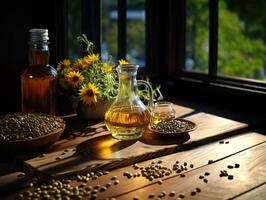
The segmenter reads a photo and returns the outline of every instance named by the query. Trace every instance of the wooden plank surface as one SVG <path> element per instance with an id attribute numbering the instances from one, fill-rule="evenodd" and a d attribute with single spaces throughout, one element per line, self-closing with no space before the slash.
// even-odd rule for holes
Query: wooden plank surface
<path id="1" fill-rule="evenodd" d="M 266 136 L 260 134 L 254 133 L 248 133 L 244 134 L 227 138 L 225 141 L 229 141 L 229 144 L 220 144 L 219 142 L 215 142 L 199 147 L 188 150 L 184 150 L 170 155 L 138 163 L 139 166 L 148 166 L 152 162 L 162 161 L 162 164 L 167 167 L 172 169 L 172 165 L 173 166 L 177 160 L 181 163 L 188 162 L 188 168 L 187 172 L 196 170 L 203 167 L 208 165 L 208 161 L 211 160 L 214 162 L 218 162 L 221 160 L 253 147 L 266 141 Z M 112 187 L 105 192 L 99 194 L 99 198 L 103 198 L 111 196 L 118 196 L 124 193 L 132 192 L 152 184 L 157 184 L 158 178 L 151 181 L 144 177 L 140 177 L 129 179 L 122 174 L 127 171 L 133 174 L 139 170 L 134 170 L 133 166 L 128 166 L 114 170 L 106 176 L 101 177 L 96 181 L 91 181 L 89 184 L 93 186 L 98 185 L 98 184 L 103 185 L 109 182 L 112 176 L 117 176 L 121 183 L 118 188 L 116 187 Z M 178 173 L 171 173 L 169 176 L 162 178 L 163 181 L 171 177 L 175 177 Z M 192 162 L 193 168 L 189 167 Z"/>
<path id="2" fill-rule="evenodd" d="M 264 183 L 254 188 L 251 188 L 251 190 L 245 192 L 239 195 L 238 195 L 234 198 L 231 199 L 240 200 L 262 200 L 266 199 L 266 182 L 264 182 Z"/>
<path id="3" fill-rule="evenodd" d="M 2 176 L 0 176 L 0 194 L 6 193 L 12 191 L 19 189 L 28 187 L 29 183 L 30 183 L 30 179 L 24 172 L 18 171 L 17 172 L 13 172 Z"/>
<path id="4" fill-rule="evenodd" d="M 241 132 L 249 126 L 247 124 L 217 116 L 207 113 L 199 112 L 185 118 L 195 122 L 199 126 L 196 130 L 180 138 L 161 138 L 148 131 L 139 140 L 129 141 L 119 141 L 111 137 L 108 131 L 104 131 L 104 129 L 104 125 L 99 125 L 98 123 L 96 130 L 101 129 L 103 130 L 96 133 L 95 132 L 85 133 L 81 143 L 75 143 L 71 148 L 63 149 L 59 151 L 49 153 L 43 157 L 38 157 L 25 161 L 25 167 L 33 173 L 38 173 L 40 177 L 57 177 L 82 171 L 96 170 L 98 168 L 107 167 L 107 168 L 124 166 L 136 162 L 172 153 L 178 151 L 180 146 L 191 145 L 198 145 L 203 143 L 212 141 Z"/>
<path id="5" fill-rule="evenodd" d="M 238 162 L 236 157 L 250 150 L 266 141 L 266 136 L 252 132 L 243 134 L 234 136 L 226 138 L 223 142 L 230 142 L 227 144 L 225 143 L 221 144 L 220 141 L 215 142 L 195 148 L 191 149 L 182 149 L 180 152 L 165 156 L 159 158 L 138 163 L 139 166 L 148 166 L 152 162 L 162 161 L 163 165 L 169 168 L 178 160 L 181 163 L 187 162 L 188 166 L 193 163 L 193 168 L 189 167 L 185 174 L 199 170 L 201 174 L 205 169 L 205 167 L 212 166 L 216 165 L 208 165 L 208 160 L 213 160 L 214 164 L 226 159 L 232 157 L 237 160 L 234 162 Z M 113 185 L 106 192 L 102 192 L 98 194 L 99 199 L 112 196 L 121 196 L 121 199 L 132 199 L 127 196 L 124 198 L 121 194 L 134 193 L 131 195 L 137 195 L 140 189 L 150 187 L 149 185 L 158 185 L 157 183 L 158 179 L 151 181 L 142 176 L 135 178 L 127 179 L 123 174 L 126 170 L 133 173 L 138 171 L 131 166 L 127 167 L 119 168 L 111 171 L 109 174 L 102 176 L 95 180 L 91 180 L 86 184 L 95 187 L 93 186 L 99 185 L 103 186 L 107 183 L 112 182 L 111 179 L 113 176 L 117 176 L 120 182 L 120 185 Z M 161 179 L 163 180 L 163 185 L 168 185 L 167 180 L 173 178 L 177 179 L 178 173 L 173 173 Z M 256 163 L 262 161 L 260 160 L 254 163 L 255 166 L 250 166 L 251 170 L 255 171 L 257 170 L 261 170 L 261 165 Z M 247 176 L 248 176 L 247 180 L 252 177 L 253 174 L 245 173 L 242 176 L 242 180 L 245 181 Z M 180 184 L 184 184 L 177 181 L 171 184 L 178 188 Z M 17 196 L 15 195 L 9 196 L 3 199 L 13 199 Z M 151 188 L 151 192 L 155 193 L 158 189 L 152 190 Z M 244 163 L 240 163 L 241 165 L 241 171 L 242 169 L 242 165 L 246 166 Z M 197 180 L 191 179 L 191 184 Z M 265 170 L 263 169 L 263 176 L 265 176 Z M 182 181 L 187 179 L 182 178 L 181 182 Z M 184 181 L 188 184 L 190 180 L 188 181 Z M 232 164 L 229 160 L 227 163 Z M 218 168 L 215 167 L 216 173 Z M 265 165 L 265 163 L 262 163 L 262 166 Z M 259 174 L 256 174 L 261 176 L 260 171 Z M 148 199 L 146 198 L 140 198 L 143 199 Z M 201 185 L 202 191 L 203 189 Z"/>
<path id="6" fill-rule="evenodd" d="M 115 198 L 120 199 L 132 199 L 136 196 L 140 199 L 147 199 L 149 194 L 150 193 L 154 193 L 158 196 L 161 191 L 165 191 L 168 195 L 171 191 L 175 191 L 176 195 L 185 194 L 188 199 L 228 199 L 238 194 L 260 185 L 266 181 L 266 173 L 265 169 L 266 161 L 266 144 L 264 143 L 240 153 L 205 166 L 185 173 L 185 178 L 177 175 L 166 180 L 161 184 L 153 184 L 130 193 L 124 195 L 120 195 Z M 229 175 L 233 175 L 233 179 L 229 180 L 228 177 L 220 177 L 220 170 L 227 170 Z M 209 182 L 205 182 L 198 176 L 204 175 L 207 171 L 210 175 L 205 177 Z M 240 164 L 239 168 L 228 169 L 227 165 L 233 165 L 236 163 Z M 195 196 L 191 194 L 196 188 L 200 188 L 201 192 L 197 192 Z"/>
<path id="7" fill-rule="evenodd" d="M 80 120 L 75 114 L 73 115 L 66 116 L 62 116 L 64 120 L 65 119 L 67 126 L 66 130 L 64 134 L 64 137 L 62 138 L 53 145 L 51 147 L 47 152 L 52 152 L 60 150 L 74 146 L 79 144 L 85 141 L 89 138 L 100 137 L 98 136 L 106 135 L 105 131 L 107 130 L 105 126 L 104 122 L 100 121 Z M 177 114 L 177 117 L 185 116 L 190 115 L 190 114 L 195 112 L 196 111 L 192 108 L 178 105 L 174 105 L 174 108 Z"/>

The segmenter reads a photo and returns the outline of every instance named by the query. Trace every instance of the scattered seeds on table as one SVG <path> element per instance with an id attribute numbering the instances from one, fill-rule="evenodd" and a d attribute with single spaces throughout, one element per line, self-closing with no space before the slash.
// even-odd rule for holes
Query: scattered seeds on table
<path id="1" fill-rule="evenodd" d="M 99 191 L 102 192 L 106 191 L 107 189 L 108 188 L 104 186 L 102 187 L 101 187 Z"/>
<path id="2" fill-rule="evenodd" d="M 235 177 L 232 175 L 228 175 L 228 179 L 231 180 Z"/>
<path id="3" fill-rule="evenodd" d="M 212 160 L 208 160 L 208 164 L 211 164 L 215 161 Z"/>
<path id="4" fill-rule="evenodd" d="M 112 184 L 110 182 L 106 184 L 107 189 L 108 188 L 111 187 Z"/>
<path id="5" fill-rule="evenodd" d="M 99 171 L 97 174 L 98 178 L 99 177 L 103 175 L 103 172 Z"/>
<path id="6" fill-rule="evenodd" d="M 225 144 L 229 144 L 229 141 L 226 141 Z"/>
<path id="7" fill-rule="evenodd" d="M 224 143 L 223 139 L 222 141 L 219 141 L 219 144 L 224 144 Z"/>
<path id="8" fill-rule="evenodd" d="M 200 175 L 199 178 L 200 179 L 204 179 L 204 176 Z"/>
<path id="9" fill-rule="evenodd" d="M 161 180 L 162 179 L 158 180 L 158 184 L 160 184 L 160 185 L 164 182 Z"/>
<path id="10" fill-rule="evenodd" d="M 112 175 L 111 180 L 116 180 L 117 178 L 117 176 L 113 176 Z"/>
<path id="11" fill-rule="evenodd" d="M 114 185 L 118 185 L 119 184 L 119 180 L 115 180 L 114 183 Z"/>
<path id="12" fill-rule="evenodd" d="M 136 196 L 132 198 L 134 199 L 132 200 L 138 200 L 140 199 Z"/>
<path id="13" fill-rule="evenodd" d="M 102 186 L 99 185 L 97 185 L 93 187 L 95 188 L 93 189 L 98 189 Z"/>
<path id="14" fill-rule="evenodd" d="M 185 177 L 185 174 L 180 174 L 180 177 Z"/>
<path id="15" fill-rule="evenodd" d="M 105 175 L 109 174 L 109 171 L 103 171 L 104 176 Z"/>
<path id="16" fill-rule="evenodd" d="M 171 197 L 175 196 L 176 192 L 175 191 L 171 191 L 169 194 L 170 198 Z"/>
<path id="17" fill-rule="evenodd" d="M 228 165 L 227 168 L 232 169 L 235 167 L 231 165 Z"/>
<path id="18" fill-rule="evenodd" d="M 236 163 L 235 166 L 235 168 L 239 168 L 240 166 L 240 164 Z"/>
<path id="19" fill-rule="evenodd" d="M 209 176 L 211 174 L 209 172 L 205 172 L 205 176 Z"/>
<path id="20" fill-rule="evenodd" d="M 123 176 L 127 176 L 129 173 L 130 172 L 126 171 L 123 173 Z"/>
<path id="21" fill-rule="evenodd" d="M 59 156 L 55 158 L 57 159 L 55 160 L 59 160 L 58 161 L 63 159 Z"/>
<path id="22" fill-rule="evenodd" d="M 190 164 L 190 168 L 193 168 L 195 166 L 192 164 Z"/>
<path id="23" fill-rule="evenodd" d="M 208 183 L 208 180 L 207 179 L 203 179 L 204 182 L 207 183 Z"/>
<path id="24" fill-rule="evenodd" d="M 180 194 L 179 197 L 183 199 L 184 197 L 185 199 L 185 194 Z"/>
<path id="25" fill-rule="evenodd" d="M 165 197 L 166 195 L 166 191 L 162 191 L 158 196 L 159 197 Z"/>
<path id="26" fill-rule="evenodd" d="M 228 174 L 226 170 L 221 170 L 220 173 L 220 175 L 218 176 L 223 177 L 228 176 Z"/>
<path id="27" fill-rule="evenodd" d="M 154 198 L 155 196 L 155 194 L 154 193 L 150 193 L 148 197 L 150 198 Z"/>
<path id="28" fill-rule="evenodd" d="M 195 193 L 197 192 L 193 191 L 191 192 L 191 196 L 193 196 L 197 194 Z"/>
<path id="29" fill-rule="evenodd" d="M 197 193 L 201 192 L 201 189 L 200 188 L 196 188 L 196 192 L 199 192 Z"/>

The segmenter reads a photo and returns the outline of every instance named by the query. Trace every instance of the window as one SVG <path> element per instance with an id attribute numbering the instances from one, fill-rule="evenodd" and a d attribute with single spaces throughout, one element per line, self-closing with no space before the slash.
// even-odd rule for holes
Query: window
<path id="1" fill-rule="evenodd" d="M 266 81 L 266 29 L 264 25 L 266 21 L 265 9 L 266 7 L 266 2 L 255 0 L 251 1 L 243 0 L 241 2 L 238 0 L 219 0 L 219 19 L 218 24 L 219 24 L 218 47 L 218 73 L 221 75 L 228 75 Z"/>
<path id="2" fill-rule="evenodd" d="M 102 15 L 101 21 L 102 35 L 101 54 L 106 58 L 112 54 L 113 58 L 117 60 L 118 56 L 118 5 L 117 0 L 108 0 L 110 1 L 103 0 L 102 3 Z"/>
<path id="3" fill-rule="evenodd" d="M 74 1 L 68 0 L 69 4 L 77 4 L 75 9 L 69 5 L 69 11 L 75 13 L 69 18 L 70 26 L 69 37 L 72 42 L 76 33 L 86 33 L 89 37 L 99 47 L 103 58 L 109 53 L 116 59 L 125 58 L 131 62 L 139 63 L 143 68 L 140 72 L 154 78 L 164 89 L 170 85 L 183 91 L 196 90 L 197 93 L 214 91 L 219 96 L 222 91 L 228 93 L 228 98 L 233 98 L 235 93 L 239 98 L 247 94 L 259 94 L 265 97 L 266 89 L 265 77 L 266 53 L 266 47 L 265 26 L 266 18 L 263 13 L 266 2 L 258 0 L 233 0 L 167 0 L 162 3 L 160 0 L 86 0 Z M 72 46 L 71 52 L 75 50 L 76 46 Z M 254 98 L 250 95 L 244 98 Z M 73 22 L 79 20 L 82 22 Z"/>
<path id="4" fill-rule="evenodd" d="M 172 78 L 171 85 L 178 79 L 190 81 L 202 85 L 206 91 L 212 88 L 223 88 L 223 92 L 228 91 L 235 91 L 232 93 L 228 92 L 232 98 L 232 94 L 240 92 L 244 94 L 257 93 L 262 95 L 266 93 L 265 72 L 265 49 L 266 45 L 265 40 L 265 27 L 263 24 L 265 18 L 263 14 L 266 2 L 257 0 L 251 1 L 227 0 L 183 0 L 184 4 L 183 8 L 185 11 L 175 15 L 182 3 L 171 2 L 170 4 L 175 5 L 175 9 L 172 9 L 171 17 L 175 17 L 179 19 L 175 29 L 176 37 L 183 37 L 183 41 L 174 39 L 180 43 L 175 45 L 183 46 L 185 57 L 182 61 L 182 52 L 180 57 L 180 51 L 176 53 L 175 68 L 174 73 L 170 73 L 169 77 Z M 184 26 L 183 36 L 179 30 Z"/>
<path id="5" fill-rule="evenodd" d="M 126 1 L 112 0 L 104 0 L 100 1 L 90 0 L 84 0 L 74 1 L 68 0 L 68 13 L 69 49 L 69 54 L 72 59 L 74 59 L 80 56 L 80 52 L 79 45 L 75 39 L 80 33 L 84 33 L 88 35 L 89 40 L 95 41 L 95 45 L 100 44 L 100 49 L 97 50 L 101 53 L 102 59 L 107 59 L 111 56 L 113 59 L 117 60 L 121 58 L 126 59 L 130 62 L 134 63 L 138 63 L 141 67 L 145 67 L 145 0 L 130 0 Z M 84 6 L 88 6 L 92 9 L 98 6 L 100 10 L 95 14 L 89 14 L 90 10 L 85 8 Z M 98 37 L 90 30 L 96 28 L 92 26 L 97 26 L 100 31 Z"/>
<path id="6" fill-rule="evenodd" d="M 81 53 L 80 46 L 77 42 L 76 38 L 81 32 L 81 1 L 78 1 L 68 0 L 68 48 L 69 46 L 68 51 L 69 57 L 74 60 L 78 59 L 80 57 Z"/>
<path id="7" fill-rule="evenodd" d="M 261 81 L 266 80 L 266 61 L 265 57 L 266 51 L 265 27 L 263 23 L 266 19 L 264 15 L 264 7 L 266 7 L 266 2 L 256 0 L 250 1 L 245 0 L 240 2 L 239 0 L 216 0 L 212 1 L 206 0 L 186 0 L 186 49 L 185 70 L 196 72 L 208 73 L 212 76 L 224 77 L 223 76 L 235 78 L 238 77 L 243 78 L 247 78 Z"/>
<path id="8" fill-rule="evenodd" d="M 186 5 L 186 53 L 185 66 L 185 70 L 199 72 L 208 73 L 208 66 L 209 44 L 209 5 L 209 0 L 187 0 Z"/>

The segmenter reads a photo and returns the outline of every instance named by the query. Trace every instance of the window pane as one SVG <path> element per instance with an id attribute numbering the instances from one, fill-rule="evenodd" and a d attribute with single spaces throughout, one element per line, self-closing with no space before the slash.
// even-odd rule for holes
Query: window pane
<path id="1" fill-rule="evenodd" d="M 101 46 L 102 58 L 105 59 L 109 56 L 112 56 L 114 60 L 117 60 L 117 56 L 118 52 L 117 47 L 118 49 L 118 39 L 117 41 L 118 33 L 118 9 L 117 0 L 102 0 L 102 17 L 101 21 L 102 37 L 102 42 Z"/>
<path id="2" fill-rule="evenodd" d="M 195 71 L 207 73 L 208 71 L 208 64 L 209 42 L 209 5 L 208 0 L 187 0 L 186 3 L 186 51 L 185 70 L 191 71 Z"/>
<path id="3" fill-rule="evenodd" d="M 265 27 L 266 17 L 265 13 L 266 7 L 266 1 L 256 0 L 219 0 L 219 35 L 218 68 L 219 74 L 242 77 L 260 80 L 266 80 L 265 68 L 266 60 L 266 42 Z"/>
<path id="4" fill-rule="evenodd" d="M 72 1 L 74 0 L 68 0 L 68 36 L 69 54 L 69 58 L 73 60 L 75 60 L 81 56 L 81 52 L 80 45 L 77 41 L 77 37 L 81 32 L 81 1 L 79 0 Z"/>
<path id="5" fill-rule="evenodd" d="M 145 65 L 145 0 L 128 0 L 127 3 L 127 58 L 130 62 L 135 63 L 140 65 L 140 67 L 144 67 Z"/>

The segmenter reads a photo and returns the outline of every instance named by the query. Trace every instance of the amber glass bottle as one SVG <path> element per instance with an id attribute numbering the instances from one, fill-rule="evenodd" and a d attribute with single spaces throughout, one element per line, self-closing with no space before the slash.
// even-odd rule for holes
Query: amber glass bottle
<path id="1" fill-rule="evenodd" d="M 25 69 L 21 75 L 21 81 L 22 103 L 22 112 L 29 112 L 44 113 L 54 115 L 56 114 L 56 86 L 57 88 L 56 79 L 57 71 L 49 64 L 48 29 L 32 29 L 28 31 L 30 32 L 29 52 L 29 65 Z"/>

